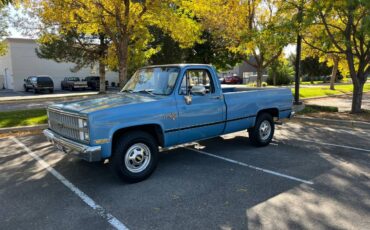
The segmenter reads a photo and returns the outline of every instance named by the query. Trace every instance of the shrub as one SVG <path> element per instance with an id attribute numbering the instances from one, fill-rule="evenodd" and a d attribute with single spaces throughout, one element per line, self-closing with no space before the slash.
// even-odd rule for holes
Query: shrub
<path id="1" fill-rule="evenodd" d="M 276 85 L 288 85 L 292 83 L 293 82 L 294 70 L 289 64 L 287 64 L 279 62 L 280 63 L 278 63 L 270 68 L 269 67 L 268 73 L 267 84 L 272 85 L 273 85 L 273 77 L 275 74 L 276 78 Z"/>

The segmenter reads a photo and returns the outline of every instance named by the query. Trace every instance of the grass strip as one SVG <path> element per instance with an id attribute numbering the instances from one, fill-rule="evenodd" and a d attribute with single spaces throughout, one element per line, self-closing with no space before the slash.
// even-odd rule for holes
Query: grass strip
<path id="1" fill-rule="evenodd" d="M 350 85 L 339 85 L 335 86 L 335 90 L 330 90 L 329 86 L 301 88 L 300 89 L 300 93 L 299 93 L 301 98 L 307 98 L 324 96 L 339 95 L 353 92 L 353 86 L 352 84 Z M 368 83 L 364 85 L 364 90 L 362 91 L 366 92 L 370 91 L 370 83 Z M 292 92 L 294 93 L 294 88 L 292 88 Z"/>
<path id="2" fill-rule="evenodd" d="M 0 128 L 12 127 L 21 126 L 25 126 L 42 124 L 46 124 L 47 122 L 47 116 L 46 109 L 30 109 L 28 110 L 22 110 L 12 111 L 0 112 Z"/>

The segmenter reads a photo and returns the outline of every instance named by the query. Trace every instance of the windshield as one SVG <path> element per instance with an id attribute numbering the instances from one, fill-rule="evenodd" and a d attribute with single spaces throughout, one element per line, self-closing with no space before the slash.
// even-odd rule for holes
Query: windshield
<path id="1" fill-rule="evenodd" d="M 37 77 L 37 82 L 52 82 L 52 81 L 50 77 Z"/>
<path id="2" fill-rule="evenodd" d="M 144 68 L 137 71 L 123 88 L 121 92 L 129 92 L 133 93 L 138 92 L 143 92 L 151 94 L 160 95 L 168 95 L 172 93 L 177 78 L 180 70 L 176 67 L 155 67 L 151 68 Z"/>

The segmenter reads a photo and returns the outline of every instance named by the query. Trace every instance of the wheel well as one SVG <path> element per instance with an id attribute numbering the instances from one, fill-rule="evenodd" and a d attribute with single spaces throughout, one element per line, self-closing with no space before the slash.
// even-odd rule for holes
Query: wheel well
<path id="1" fill-rule="evenodd" d="M 120 129 L 115 131 L 114 135 L 113 133 L 112 143 L 112 147 L 114 147 L 114 144 L 117 139 L 122 135 L 125 133 L 136 130 L 138 130 L 146 132 L 153 136 L 156 140 L 159 146 L 163 147 L 164 145 L 164 138 L 161 126 L 159 125 L 154 124 L 150 124 L 148 125 L 144 125 L 129 127 Z"/>
<path id="2" fill-rule="evenodd" d="M 264 109 L 259 111 L 257 115 L 257 118 L 260 114 L 264 113 L 267 113 L 271 115 L 273 117 L 279 118 L 279 110 L 276 108 L 270 108 L 268 109 Z"/>

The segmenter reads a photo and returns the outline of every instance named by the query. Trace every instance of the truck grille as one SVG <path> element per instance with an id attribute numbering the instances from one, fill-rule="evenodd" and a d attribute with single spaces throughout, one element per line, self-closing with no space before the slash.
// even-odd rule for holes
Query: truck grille
<path id="1" fill-rule="evenodd" d="M 74 139 L 77 140 L 81 140 L 80 135 L 80 131 L 82 131 L 79 127 L 79 119 L 78 115 L 71 114 L 65 113 L 64 112 L 50 109 L 48 109 L 49 128 L 59 134 L 68 138 Z"/>

